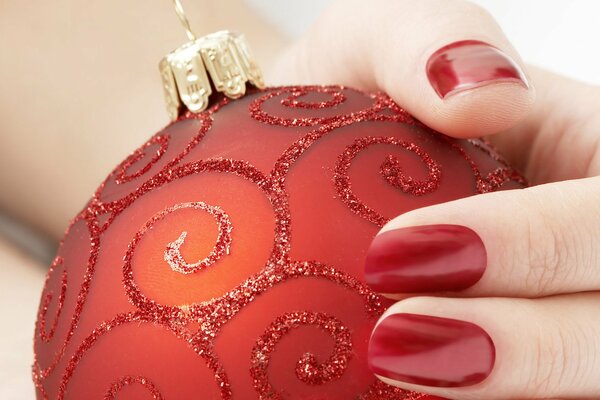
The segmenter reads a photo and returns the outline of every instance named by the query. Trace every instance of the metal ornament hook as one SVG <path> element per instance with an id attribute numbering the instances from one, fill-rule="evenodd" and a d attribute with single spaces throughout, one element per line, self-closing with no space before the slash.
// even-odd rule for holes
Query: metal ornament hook
<path id="1" fill-rule="evenodd" d="M 239 33 L 227 31 L 221 31 L 198 38 L 192 31 L 182 6 L 180 0 L 172 0 L 177 15 L 190 41 L 168 54 L 160 61 L 159 68 L 161 74 L 168 115 L 174 121 L 185 112 L 199 113 L 205 110 L 209 106 L 211 94 L 215 91 L 233 99 L 241 98 L 246 92 L 248 84 L 258 88 L 264 88 L 264 83 L 260 69 L 256 63 L 245 37 Z"/>
<path id="2" fill-rule="evenodd" d="M 192 30 L 190 26 L 189 20 L 188 20 L 180 0 L 173 0 L 173 4 L 176 13 L 190 41 L 196 41 L 196 36 Z"/>

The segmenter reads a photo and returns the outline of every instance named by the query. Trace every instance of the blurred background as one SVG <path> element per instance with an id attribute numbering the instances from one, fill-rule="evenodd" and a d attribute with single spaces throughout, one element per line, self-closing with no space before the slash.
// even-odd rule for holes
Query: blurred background
<path id="1" fill-rule="evenodd" d="M 570 77 L 600 85 L 600 54 L 594 50 L 596 38 L 600 38 L 600 25 L 597 18 L 600 8 L 600 2 L 596 0 L 470 0 L 491 12 L 521 55 L 527 62 Z M 301 2 L 292 2 L 276 0 L 247 0 L 288 37 L 292 38 L 300 35 L 319 13 L 330 2 L 327 0 L 305 0 Z"/>
<path id="2" fill-rule="evenodd" d="M 0 70 L 3 76 L 3 90 L 0 96 L 0 295 L 0 400 L 29 399 L 35 397 L 30 375 L 33 330 L 45 271 L 52 258 L 62 231 L 106 174 L 133 149 L 167 122 L 156 65 L 160 57 L 183 42 L 184 38 L 168 1 L 127 0 L 128 7 L 121 2 L 31 1 L 1 0 L 0 5 Z M 600 84 L 600 52 L 596 51 L 596 38 L 600 38 L 600 1 L 594 0 L 475 0 L 494 15 L 526 62 L 593 84 Z M 280 0 L 228 0 L 216 2 L 188 0 L 185 4 L 192 23 L 206 31 L 229 27 L 246 33 L 262 66 L 268 65 L 287 44 L 303 32 L 327 5 L 329 0 L 284 1 Z M 109 47 L 98 46 L 98 35 L 115 39 Z M 102 140 L 106 131 L 115 132 L 118 140 Z M 18 78 L 44 75 L 42 80 Z M 143 14 L 146 24 L 134 19 Z M 48 171 L 40 171 L 39 164 L 48 166 Z M 28 163 L 33 156 L 39 163 Z M 234 5 L 239 12 L 230 13 Z M 49 73 L 40 75 L 40 68 Z"/>

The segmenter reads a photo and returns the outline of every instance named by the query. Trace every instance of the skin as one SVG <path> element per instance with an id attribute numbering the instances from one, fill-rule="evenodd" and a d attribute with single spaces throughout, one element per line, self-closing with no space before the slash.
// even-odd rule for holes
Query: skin
<path id="1" fill-rule="evenodd" d="M 600 142 L 600 89 L 525 66 L 492 17 L 475 5 L 461 0 L 336 0 L 304 36 L 287 48 L 277 63 L 264 63 L 281 45 L 264 24 L 226 12 L 232 2 L 190 2 L 188 14 L 205 18 L 199 25 L 211 32 L 215 20 L 226 20 L 249 35 L 263 65 L 275 65 L 266 75 L 270 84 L 309 83 L 338 83 L 369 90 L 383 89 L 411 113 L 430 126 L 454 137 L 486 136 L 537 186 L 519 191 L 493 193 L 416 210 L 392 220 L 383 230 L 426 224 L 457 224 L 469 227 L 480 235 L 488 251 L 488 267 L 482 280 L 463 292 L 409 296 L 397 294 L 398 301 L 386 314 L 407 312 L 458 319 L 475 323 L 487 331 L 496 345 L 497 361 L 490 377 L 475 386 L 451 389 L 418 386 L 385 380 L 392 384 L 453 399 L 597 399 L 600 392 L 600 323 L 597 312 L 600 301 Z M 0 206 L 55 238 L 108 170 L 166 120 L 155 67 L 155 61 L 182 41 L 181 31 L 166 4 L 149 10 L 142 3 L 122 5 L 117 13 L 113 2 L 85 3 L 65 0 L 50 3 L 38 2 L 34 11 L 18 1 L 3 3 L 0 15 L 0 48 L 15 55 L 2 66 L 7 85 L 0 95 L 0 110 L 5 132 L 0 138 L 0 146 L 11 149 L 0 161 Z M 510 83 L 492 84 L 443 99 L 438 97 L 427 80 L 424 67 L 430 54 L 447 43 L 467 39 L 481 40 L 496 46 L 519 63 L 528 76 L 529 88 Z M 42 58 L 48 79 L 32 82 L 24 77 L 36 76 Z M 148 24 L 131 25 L 142 9 Z M 111 28 L 105 30 L 99 22 L 111 20 Z M 77 53 L 77 63 L 67 62 Z"/>
<path id="2" fill-rule="evenodd" d="M 7 0 L 0 3 L 0 52 L 3 56 L 0 71 L 3 77 L 0 95 L 0 119 L 2 126 L 0 137 L 0 208 L 33 226 L 52 240 L 58 241 L 71 218 L 77 213 L 109 171 L 155 132 L 169 122 L 164 105 L 158 63 L 163 56 L 188 40 L 176 16 L 170 1 L 87 1 L 68 0 L 24 2 L 16 0 Z M 192 27 L 198 36 L 226 28 L 235 29 L 245 33 L 250 43 L 260 43 L 253 49 L 259 63 L 267 66 L 286 41 L 241 0 L 209 1 L 184 1 Z"/>
<path id="3" fill-rule="evenodd" d="M 497 358 L 492 374 L 481 383 L 468 387 L 448 389 L 413 385 L 381 378 L 391 384 L 452 399 L 577 399 L 598 398 L 600 393 L 600 319 L 596 316 L 600 302 L 600 206 L 600 89 L 524 65 L 491 16 L 473 4 L 458 0 L 377 0 L 369 3 L 345 0 L 335 2 L 307 34 L 291 46 L 274 73 L 281 82 L 290 81 L 305 83 L 342 83 L 370 90 L 381 89 L 393 96 L 396 101 L 426 124 L 454 137 L 472 137 L 487 135 L 503 155 L 523 171 L 534 187 L 517 191 L 498 192 L 415 210 L 391 220 L 380 232 L 402 227 L 435 224 L 457 224 L 471 228 L 483 239 L 488 255 L 487 269 L 482 279 L 469 289 L 453 293 L 427 293 L 420 295 L 392 294 L 398 301 L 382 318 L 394 313 L 412 313 L 457 319 L 474 323 L 485 329 L 495 342 Z M 464 39 L 482 40 L 497 47 L 521 65 L 529 80 L 529 89 L 514 83 L 491 84 L 442 99 L 434 91 L 427 80 L 425 65 L 430 54 L 445 44 Z"/>

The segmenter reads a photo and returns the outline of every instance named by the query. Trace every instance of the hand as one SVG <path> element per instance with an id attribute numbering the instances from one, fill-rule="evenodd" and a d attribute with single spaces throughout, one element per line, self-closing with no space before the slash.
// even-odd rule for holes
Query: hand
<path id="1" fill-rule="evenodd" d="M 454 137 L 472 137 L 500 133 L 490 138 L 502 154 L 523 171 L 534 188 L 492 193 L 416 210 L 400 216 L 388 223 L 374 240 L 367 254 L 366 281 L 377 291 L 400 300 L 386 312 L 373 332 L 369 353 L 371 369 L 386 383 L 453 399 L 499 399 L 600 398 L 600 180 L 600 89 L 525 66 L 490 15 L 476 6 L 461 0 L 341 0 L 334 2 L 313 28 L 284 55 L 273 76 L 285 83 L 338 83 L 370 90 L 384 90 L 412 114 L 431 127 Z"/>

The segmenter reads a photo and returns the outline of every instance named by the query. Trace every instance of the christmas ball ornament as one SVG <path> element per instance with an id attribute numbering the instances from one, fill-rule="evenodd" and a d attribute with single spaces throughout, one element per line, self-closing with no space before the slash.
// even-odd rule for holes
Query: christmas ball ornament
<path id="1" fill-rule="evenodd" d="M 131 154 L 103 182 L 83 210 L 73 220 L 53 262 L 44 287 L 35 332 L 33 376 L 39 399 L 327 399 L 342 400 L 429 399 L 433 397 L 394 388 L 377 380 L 367 367 L 367 343 L 376 320 L 391 302 L 371 291 L 361 275 L 366 251 L 372 239 L 387 220 L 409 210 L 485 192 L 523 187 L 523 179 L 482 141 L 450 139 L 423 126 L 383 93 L 368 94 L 340 86 L 296 86 L 246 90 L 246 81 L 260 87 L 260 75 L 251 76 L 252 63 L 238 36 L 222 33 L 187 48 L 183 59 L 175 57 L 160 64 L 171 115 L 178 118 Z M 218 94 L 210 97 L 188 78 L 200 66 L 205 66 L 210 78 L 208 89 L 236 97 L 245 90 L 245 96 L 236 100 Z M 214 75 L 207 62 L 216 64 Z"/>

